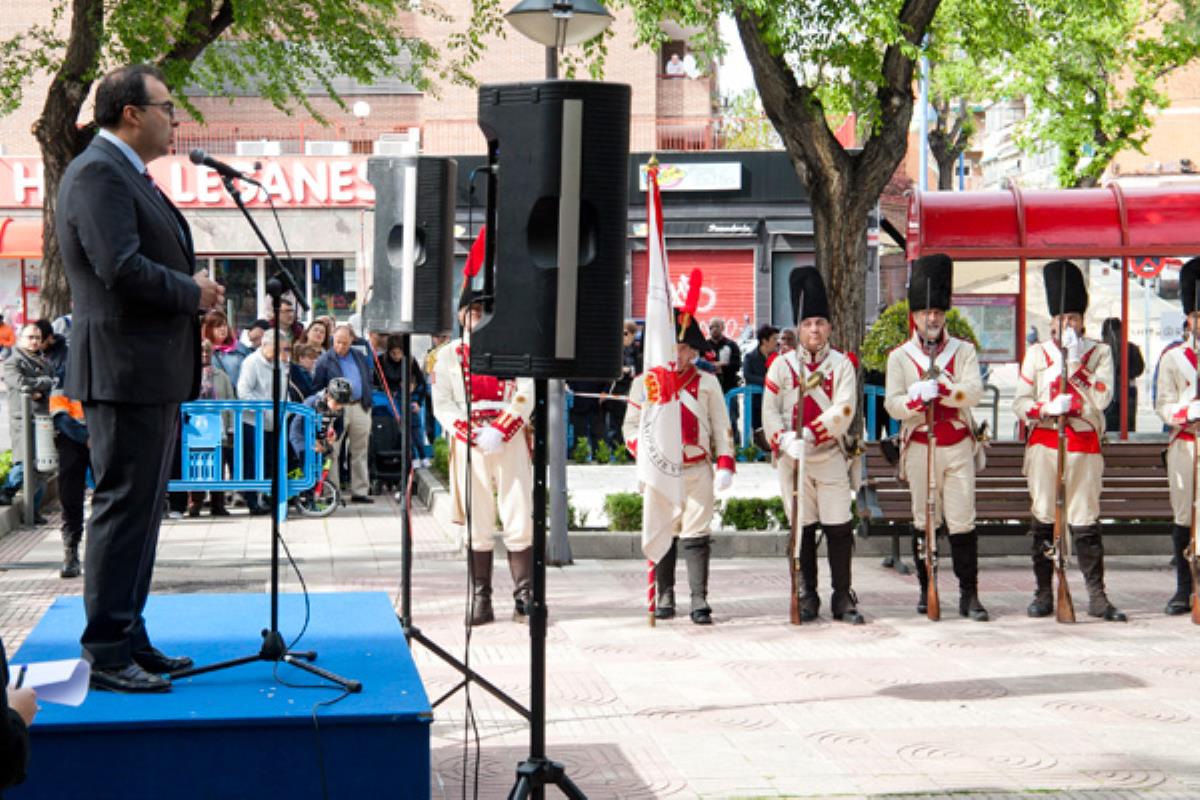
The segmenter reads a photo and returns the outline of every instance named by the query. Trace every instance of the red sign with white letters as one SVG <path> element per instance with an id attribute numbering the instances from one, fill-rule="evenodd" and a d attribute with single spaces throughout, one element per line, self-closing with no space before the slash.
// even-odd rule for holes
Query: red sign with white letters
<path id="1" fill-rule="evenodd" d="M 234 157 L 226 163 L 262 182 L 263 190 L 248 184 L 240 184 L 247 205 L 267 205 L 267 192 L 276 206 L 286 208 L 373 207 L 375 199 L 374 189 L 366 178 L 367 159 L 363 156 L 336 157 L 284 156 L 253 159 Z M 236 207 L 223 186 L 219 175 L 206 167 L 194 165 L 185 156 L 169 156 L 154 160 L 149 166 L 151 174 L 160 188 L 176 206 L 186 209 Z M 43 200 L 44 174 L 40 156 L 24 157 L 0 157 L 0 208 L 41 208 Z"/>

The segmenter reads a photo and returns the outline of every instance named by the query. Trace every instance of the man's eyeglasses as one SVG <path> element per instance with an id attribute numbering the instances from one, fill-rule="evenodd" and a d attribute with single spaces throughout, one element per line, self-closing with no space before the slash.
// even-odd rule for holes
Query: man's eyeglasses
<path id="1" fill-rule="evenodd" d="M 163 101 L 161 102 L 151 102 L 139 104 L 140 107 L 145 107 L 156 106 L 162 108 L 165 113 L 171 118 L 174 118 L 175 114 L 175 104 L 171 101 Z"/>

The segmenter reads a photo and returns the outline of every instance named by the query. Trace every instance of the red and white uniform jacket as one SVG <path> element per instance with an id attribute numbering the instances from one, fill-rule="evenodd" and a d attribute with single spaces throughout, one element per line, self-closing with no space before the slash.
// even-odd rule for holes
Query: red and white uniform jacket
<path id="1" fill-rule="evenodd" d="M 690 366 L 682 371 L 673 373 L 674 387 L 679 394 L 684 466 L 713 462 L 717 469 L 735 471 L 735 455 L 732 429 L 721 386 L 715 376 Z M 636 458 L 642 408 L 646 401 L 646 374 L 636 376 L 631 386 L 628 405 L 623 425 L 623 433 L 627 447 Z"/>
<path id="2" fill-rule="evenodd" d="M 932 354 L 933 365 L 938 369 L 938 396 L 931 401 L 934 413 L 934 430 L 936 446 L 949 447 L 974 436 L 974 425 L 971 410 L 982 397 L 983 387 L 975 348 L 970 342 L 945 335 Z M 927 404 L 918 399 L 909 401 L 908 388 L 922 379 L 930 367 L 931 355 L 925 352 L 918 336 L 914 335 L 909 341 L 891 351 L 887 361 L 885 408 L 892 418 L 901 422 L 900 438 L 903 446 L 911 442 L 926 444 L 928 440 L 926 420 Z"/>
<path id="3" fill-rule="evenodd" d="M 1160 358 L 1157 381 L 1157 402 L 1156 411 L 1170 430 L 1172 442 L 1176 440 L 1194 441 L 1193 425 L 1188 427 L 1187 420 L 1188 406 L 1196 397 L 1197 355 L 1189 342 L 1173 344 L 1166 349 Z"/>
<path id="4" fill-rule="evenodd" d="M 765 380 L 762 413 L 763 430 L 775 454 L 779 453 L 779 438 L 783 432 L 798 430 L 802 426 L 812 432 L 815 444 L 814 458 L 822 458 L 824 453 L 847 455 L 844 438 L 849 432 L 855 413 L 859 393 L 854 365 L 845 354 L 828 346 L 815 356 L 801 348 L 779 356 L 772 361 Z M 799 381 L 804 380 L 805 387 L 802 419 L 798 410 Z"/>
<path id="5" fill-rule="evenodd" d="M 436 418 L 445 431 L 452 432 L 459 441 L 473 442 L 474 432 L 487 426 L 494 426 L 502 432 L 506 442 L 512 440 L 528 423 L 534 401 L 534 383 L 530 378 L 504 379 L 482 375 L 472 375 L 468 384 L 464 382 L 464 375 L 469 363 L 469 347 L 461 338 L 450 342 L 440 349 L 434 366 L 432 391 L 433 409 Z M 467 417 L 468 391 L 470 402 L 470 422 Z"/>
<path id="6" fill-rule="evenodd" d="M 1067 365 L 1067 389 L 1072 399 L 1065 427 L 1068 452 L 1100 454 L 1100 440 L 1105 428 L 1104 410 L 1113 397 L 1112 379 L 1113 375 L 1111 352 L 1107 345 L 1083 337 L 1080 342 L 1081 363 Z M 1042 446 L 1054 448 L 1058 446 L 1056 417 L 1041 416 L 1042 405 L 1059 395 L 1063 361 L 1056 343 L 1046 342 L 1033 345 L 1027 352 L 1021 367 L 1014 402 L 1014 412 L 1030 429 L 1027 446 Z"/>

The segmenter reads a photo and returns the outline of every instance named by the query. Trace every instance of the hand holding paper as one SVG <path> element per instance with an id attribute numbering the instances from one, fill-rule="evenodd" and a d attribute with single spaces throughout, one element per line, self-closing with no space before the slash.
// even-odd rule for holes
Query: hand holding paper
<path id="1" fill-rule="evenodd" d="M 9 690 L 10 698 L 13 691 L 17 691 L 18 681 L 21 687 L 35 690 L 37 700 L 72 706 L 79 706 L 87 696 L 90 676 L 90 665 L 82 659 L 68 659 L 55 661 L 37 662 L 10 667 L 10 680 L 13 684 Z"/>

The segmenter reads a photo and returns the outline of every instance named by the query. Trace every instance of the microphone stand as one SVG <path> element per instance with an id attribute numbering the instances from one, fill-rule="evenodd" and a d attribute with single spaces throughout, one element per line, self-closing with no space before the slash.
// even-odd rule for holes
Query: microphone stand
<path id="1" fill-rule="evenodd" d="M 283 426 L 284 422 L 282 393 L 280 312 L 282 296 L 285 290 L 291 293 L 295 302 L 307 312 L 308 308 L 303 293 L 288 269 L 281 263 L 261 230 L 247 209 L 240 192 L 229 175 L 223 178 L 224 186 L 249 224 L 268 255 L 274 272 L 265 285 L 272 300 L 275 345 L 272 361 L 272 415 L 274 439 L 274 468 L 271 487 L 271 572 L 269 628 L 262 630 L 262 645 L 257 653 L 229 660 L 187 669 L 173 674 L 174 678 L 189 677 L 260 661 L 288 663 L 337 685 L 347 692 L 356 693 L 363 689 L 360 681 L 345 678 L 310 663 L 316 659 L 317 651 L 289 651 L 278 628 L 279 594 L 279 525 L 285 502 L 283 484 L 286 467 L 285 449 L 287 440 Z"/>

